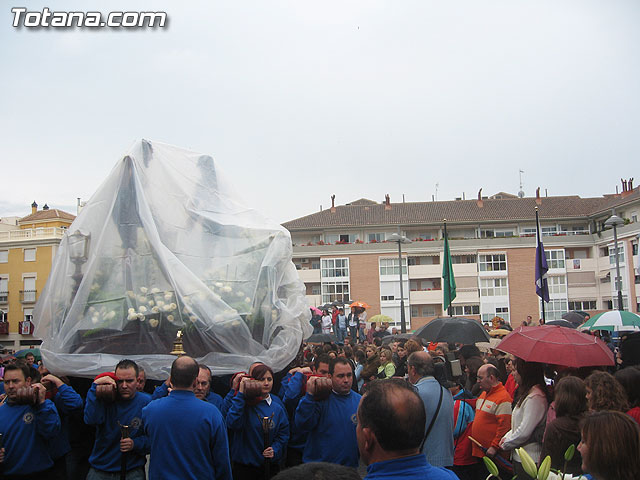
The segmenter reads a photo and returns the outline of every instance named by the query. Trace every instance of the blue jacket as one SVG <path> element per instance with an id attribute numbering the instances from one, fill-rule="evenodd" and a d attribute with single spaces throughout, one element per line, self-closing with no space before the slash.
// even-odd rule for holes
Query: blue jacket
<path id="1" fill-rule="evenodd" d="M 323 401 L 315 401 L 312 395 L 306 394 L 301 400 L 295 413 L 295 426 L 304 432 L 308 432 L 308 437 L 303 454 L 303 462 L 329 462 L 357 468 L 359 461 L 359 455 L 356 436 L 356 414 L 361 395 L 351 390 L 348 395 L 339 395 L 332 391 L 328 399 Z"/>
<path id="2" fill-rule="evenodd" d="M 271 405 L 264 399 L 254 406 L 250 406 L 245 403 L 245 396 L 241 391 L 232 400 L 227 416 L 227 427 L 233 432 L 230 438 L 231 448 L 231 457 L 234 462 L 256 466 L 262 466 L 265 459 L 261 453 L 265 450 L 261 420 L 264 416 L 272 418 L 269 435 L 269 442 L 274 451 L 274 456 L 272 460 L 275 464 L 282 458 L 289 438 L 289 425 L 287 415 L 282 405 L 275 400 L 275 396 L 271 395 Z"/>
<path id="3" fill-rule="evenodd" d="M 454 443 L 453 434 L 454 430 L 453 417 L 454 400 L 448 389 L 441 387 L 438 381 L 433 376 L 428 376 L 420 379 L 415 385 L 416 389 L 424 404 L 426 413 L 426 418 L 425 433 L 436 411 L 441 389 L 443 393 L 441 405 L 435 422 L 422 450 L 426 455 L 427 460 L 432 466 L 445 467 L 452 466 L 454 459 Z"/>
<path id="4" fill-rule="evenodd" d="M 149 397 L 136 394 L 131 400 L 118 400 L 113 403 L 105 403 L 96 399 L 96 385 L 94 382 L 87 394 L 84 415 L 84 420 L 87 425 L 93 425 L 97 426 L 94 446 L 88 462 L 96 469 L 107 472 L 119 472 L 121 467 L 121 456 L 120 447 L 121 431 L 118 423 L 129 426 L 130 437 L 134 440 L 134 450 L 127 453 L 127 471 L 144 466 L 146 461 L 145 455 L 148 451 L 147 439 L 143 434 L 141 427 L 142 419 L 142 410 L 149 402 Z"/>
<path id="5" fill-rule="evenodd" d="M 82 410 L 83 406 L 82 398 L 75 391 L 71 386 L 62 383 L 54 397 L 53 401 L 60 417 L 61 424 L 61 428 L 58 434 L 48 442 L 50 457 L 55 460 L 70 452 L 71 448 L 69 441 L 69 433 L 68 418 L 71 413 Z"/>
<path id="6" fill-rule="evenodd" d="M 45 400 L 43 404 L 34 406 L 12 404 L 8 401 L 0 407 L 0 430 L 3 435 L 3 443 L 5 450 L 5 459 L 2 464 L 2 473 L 9 475 L 25 475 L 45 470 L 54 465 L 47 447 L 47 441 L 55 437 L 60 432 L 60 419 L 53 403 L 49 400 Z"/>
<path id="7" fill-rule="evenodd" d="M 226 428 L 219 410 L 211 404 L 199 400 L 192 391 L 172 390 L 170 395 L 152 402 L 142 410 L 142 416 L 144 432 L 149 441 L 151 452 L 149 471 L 149 478 L 154 480 L 158 479 L 226 480 L 232 479 Z"/>
<path id="8" fill-rule="evenodd" d="M 407 479 L 418 480 L 458 480 L 458 477 L 451 471 L 441 467 L 435 467 L 430 465 L 423 454 L 416 455 L 378 462 L 370 464 L 367 468 L 367 474 L 364 480 L 383 479 L 391 480 L 394 479 L 403 480 Z"/>
<path id="9" fill-rule="evenodd" d="M 218 408 L 222 414 L 224 401 L 221 396 L 213 392 L 209 392 L 209 393 L 205 399 L 207 402 L 212 404 Z M 169 392 L 169 388 L 167 384 L 163 382 L 162 384 L 156 387 L 151 397 L 152 400 L 154 400 L 168 396 Z"/>
<path id="10" fill-rule="evenodd" d="M 290 423 L 290 432 L 289 447 L 301 451 L 303 450 L 308 438 L 308 432 L 302 430 L 295 425 L 295 412 L 299 403 L 303 396 L 302 391 L 305 375 L 297 371 L 294 375 L 290 376 L 284 390 L 283 401 L 286 409 L 289 415 Z M 285 386 L 283 380 L 283 387 Z"/>

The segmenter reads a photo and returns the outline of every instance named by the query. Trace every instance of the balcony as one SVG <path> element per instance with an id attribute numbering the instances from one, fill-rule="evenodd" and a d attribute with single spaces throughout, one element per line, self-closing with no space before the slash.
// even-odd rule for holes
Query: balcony
<path id="1" fill-rule="evenodd" d="M 62 239 L 67 229 L 56 227 L 45 227 L 47 228 L 25 229 L 19 229 L 1 232 L 0 233 L 0 242 L 20 241 L 33 239 L 57 238 Z"/>
<path id="2" fill-rule="evenodd" d="M 6 321 L 2 321 L 4 322 L 0 322 L 0 335 L 8 335 L 9 333 L 9 323 Z"/>
<path id="3" fill-rule="evenodd" d="M 409 266 L 409 279 L 427 278 L 438 277 L 442 274 L 442 265 L 438 264 L 436 265 L 413 265 Z"/>
<path id="4" fill-rule="evenodd" d="M 442 304 L 443 298 L 443 293 L 441 289 L 437 290 L 415 291 L 411 291 L 409 296 L 411 304 Z"/>
<path id="5" fill-rule="evenodd" d="M 0 291 L 0 304 L 4 304 L 8 303 L 8 291 Z"/>
<path id="6" fill-rule="evenodd" d="M 320 269 L 302 269 L 297 271 L 298 275 L 301 281 L 306 284 L 311 283 L 321 283 L 321 278 Z"/>
<path id="7" fill-rule="evenodd" d="M 35 290 L 23 290 L 25 291 L 20 291 L 20 299 L 21 303 L 35 303 L 36 301 L 36 295 L 37 291 Z"/>

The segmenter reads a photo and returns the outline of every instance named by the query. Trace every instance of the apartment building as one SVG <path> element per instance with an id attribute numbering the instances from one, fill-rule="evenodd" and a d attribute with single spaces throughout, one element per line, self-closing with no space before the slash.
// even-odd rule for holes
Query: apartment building
<path id="1" fill-rule="evenodd" d="M 315 306 L 338 300 L 362 300 L 371 305 L 370 315 L 381 313 L 400 321 L 400 267 L 402 272 L 406 316 L 414 329 L 443 314 L 442 304 L 443 220 L 446 219 L 458 296 L 453 301 L 453 313 L 487 321 L 497 315 L 517 326 L 530 315 L 536 322 L 541 316 L 541 303 L 535 292 L 535 214 L 537 206 L 549 269 L 550 302 L 545 304 L 547 320 L 560 318 L 563 313 L 572 310 L 583 310 L 593 313 L 617 307 L 617 290 L 613 231 L 603 224 L 614 212 L 626 223 L 618 228 L 621 287 L 625 309 L 640 311 L 640 272 L 638 268 L 638 238 L 640 234 L 640 189 L 625 181 L 621 192 L 594 198 L 563 196 L 540 197 L 539 188 L 535 197 L 520 197 L 503 192 L 474 200 L 392 203 L 387 195 L 383 202 L 361 199 L 289 221 L 282 225 L 292 233 L 293 260 L 306 287 L 309 304 Z M 387 241 L 392 233 L 400 233 L 412 242 L 402 245 L 402 266 L 399 262 L 398 243 Z"/>
<path id="2" fill-rule="evenodd" d="M 36 302 L 46 283 L 59 244 L 66 230 L 75 218 L 72 214 L 56 209 L 51 209 L 46 205 L 40 210 L 34 201 L 31 214 L 21 218 L 10 217 L 0 220 L 0 346 L 13 349 L 34 345 L 40 342 L 33 337 L 33 312 Z"/>

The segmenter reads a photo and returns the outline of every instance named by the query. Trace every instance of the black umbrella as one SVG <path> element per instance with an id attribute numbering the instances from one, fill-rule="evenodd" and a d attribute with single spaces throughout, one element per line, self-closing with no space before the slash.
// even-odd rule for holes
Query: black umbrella
<path id="1" fill-rule="evenodd" d="M 577 327 L 576 324 L 569 322 L 571 321 L 565 320 L 553 320 L 545 323 L 545 325 L 555 325 L 574 329 Z"/>
<path id="2" fill-rule="evenodd" d="M 589 314 L 585 312 L 581 311 L 571 311 L 562 315 L 562 319 L 563 319 L 573 324 L 580 325 L 585 322 L 586 318 Z"/>
<path id="3" fill-rule="evenodd" d="M 307 343 L 337 343 L 337 339 L 335 335 L 331 334 L 319 333 L 315 333 L 317 334 L 313 334 L 308 338 L 306 340 Z"/>
<path id="4" fill-rule="evenodd" d="M 470 344 L 474 344 L 478 342 L 489 342 L 490 338 L 481 323 L 478 321 L 461 317 L 441 317 L 433 320 L 416 331 L 414 335 L 431 342 L 440 342 Z"/>
<path id="5" fill-rule="evenodd" d="M 399 334 L 383 336 L 382 340 L 382 344 L 388 344 L 398 340 L 407 340 L 415 336 L 414 335 L 413 333 L 397 333 Z"/>

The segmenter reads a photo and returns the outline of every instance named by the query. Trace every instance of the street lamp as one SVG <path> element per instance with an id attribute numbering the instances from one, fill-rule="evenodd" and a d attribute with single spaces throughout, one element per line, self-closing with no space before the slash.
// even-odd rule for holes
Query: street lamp
<path id="1" fill-rule="evenodd" d="M 614 237 L 614 244 L 616 267 L 616 284 L 618 300 L 618 310 L 621 311 L 623 310 L 623 300 L 621 288 L 622 279 L 620 273 L 619 255 L 618 246 L 617 227 L 624 225 L 624 221 L 614 213 L 610 218 L 605 221 L 605 226 L 613 227 Z"/>
<path id="2" fill-rule="evenodd" d="M 387 239 L 387 241 L 394 242 L 398 243 L 399 272 L 400 284 L 400 293 L 401 323 L 401 333 L 406 333 L 406 324 L 404 304 L 403 286 L 402 271 L 402 254 L 401 245 L 411 243 L 411 241 L 407 237 L 403 236 L 398 233 L 392 233 Z"/>

